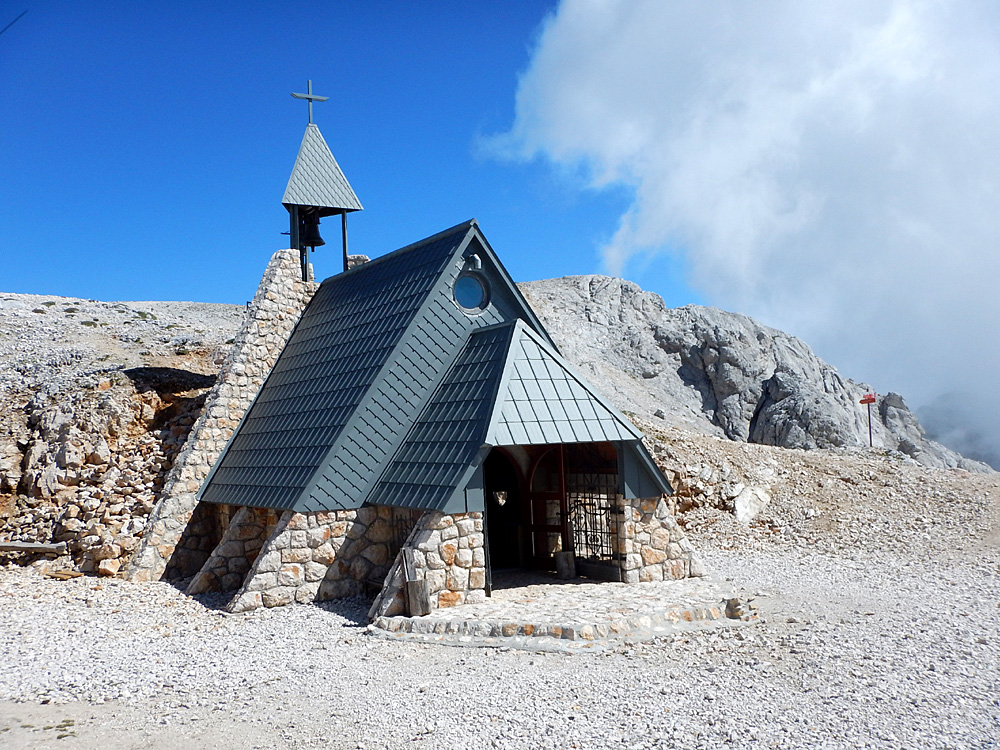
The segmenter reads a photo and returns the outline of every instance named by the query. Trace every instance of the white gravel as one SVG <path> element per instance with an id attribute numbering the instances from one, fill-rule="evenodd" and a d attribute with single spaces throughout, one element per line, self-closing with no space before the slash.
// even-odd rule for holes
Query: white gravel
<path id="1" fill-rule="evenodd" d="M 755 599 L 764 621 L 747 627 L 688 633 L 603 654 L 551 654 L 393 642 L 367 635 L 360 625 L 364 602 L 264 610 L 245 615 L 226 615 L 210 608 L 212 600 L 191 601 L 167 584 L 137 584 L 84 578 L 59 583 L 23 569 L 0 569 L 0 702 L 0 742 L 13 741 L 8 747 L 104 747 L 112 737 L 116 747 L 190 747 L 191 743 L 237 748 L 270 747 L 393 748 L 407 746 L 482 748 L 716 748 L 720 746 L 831 748 L 986 748 L 1000 745 L 1000 556 L 994 546 L 966 553 L 906 556 L 877 550 L 820 554 L 792 547 L 736 553 L 701 544 L 709 565 Z"/>
<path id="2" fill-rule="evenodd" d="M 23 392 L 44 393 L 57 397 L 96 377 L 125 368 L 145 366 L 173 367 L 211 373 L 215 367 L 212 362 L 238 330 L 245 313 L 245 306 L 187 302 L 105 302 L 47 295 L 0 293 L 0 394 L 10 401 L 10 395 Z"/>

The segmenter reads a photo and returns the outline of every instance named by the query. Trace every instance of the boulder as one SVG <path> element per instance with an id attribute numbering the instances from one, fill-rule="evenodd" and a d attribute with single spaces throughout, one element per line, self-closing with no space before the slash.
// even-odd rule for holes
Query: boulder
<path id="1" fill-rule="evenodd" d="M 734 513 L 737 521 L 743 524 L 749 524 L 751 520 L 759 514 L 770 502 L 770 495 L 763 488 L 752 488 L 746 487 L 738 494 L 734 500 Z"/>

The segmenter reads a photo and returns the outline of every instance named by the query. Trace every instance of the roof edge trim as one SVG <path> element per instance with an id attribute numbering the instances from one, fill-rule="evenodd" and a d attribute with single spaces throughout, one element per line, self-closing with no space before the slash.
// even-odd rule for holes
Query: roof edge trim
<path id="1" fill-rule="evenodd" d="M 473 227 L 478 226 L 475 218 L 473 218 L 430 236 L 372 259 L 362 264 L 324 279 L 323 283 L 334 278 L 340 278 L 366 270 L 391 258 L 417 248 L 431 243 L 451 234 L 456 233 L 463 228 L 467 231 Z M 462 244 L 462 253 L 468 243 L 468 237 Z"/>
<path id="2" fill-rule="evenodd" d="M 478 222 L 472 220 L 471 225 L 480 244 L 494 266 L 505 286 L 522 309 L 534 329 L 545 338 L 549 345 L 558 353 L 558 347 L 549 335 L 546 329 L 509 274 L 483 233 L 479 227 Z"/>
<path id="3" fill-rule="evenodd" d="M 672 496 L 674 493 L 672 487 L 660 468 L 656 464 L 642 439 L 633 441 L 621 441 L 632 449 L 645 467 L 651 476 L 660 487 L 663 493 Z"/>

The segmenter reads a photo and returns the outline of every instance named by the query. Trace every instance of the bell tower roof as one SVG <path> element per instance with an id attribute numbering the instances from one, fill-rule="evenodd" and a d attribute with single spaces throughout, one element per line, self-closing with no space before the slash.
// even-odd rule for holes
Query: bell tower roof
<path id="1" fill-rule="evenodd" d="M 344 213 L 361 210 L 362 206 L 330 150 L 317 125 L 309 121 L 297 157 L 282 200 L 285 206 L 307 206 L 330 209 L 322 214 Z"/>
<path id="2" fill-rule="evenodd" d="M 341 222 L 344 272 L 349 268 L 346 219 L 347 213 L 362 210 L 361 204 L 336 161 L 312 116 L 313 103 L 325 101 L 329 98 L 313 94 L 312 80 L 308 80 L 307 93 L 292 93 L 292 97 L 308 101 L 309 120 L 282 202 L 289 213 L 291 247 L 299 250 L 304 282 L 312 279 L 312 273 L 308 258 L 309 249 L 326 244 L 319 233 L 320 218 L 340 214 Z"/>

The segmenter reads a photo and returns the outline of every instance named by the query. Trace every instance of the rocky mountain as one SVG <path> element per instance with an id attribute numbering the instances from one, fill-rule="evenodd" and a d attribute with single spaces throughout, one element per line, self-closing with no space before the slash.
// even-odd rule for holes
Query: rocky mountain
<path id="1" fill-rule="evenodd" d="M 870 388 L 845 378 L 811 351 L 805 342 L 739 314 L 693 305 L 670 309 L 660 297 L 622 279 L 591 275 L 525 283 L 520 287 L 563 352 L 624 411 L 698 433 L 787 448 L 832 448 L 869 445 L 868 414 L 858 401 Z M 881 395 L 872 410 L 872 433 L 874 446 L 902 453 L 928 467 L 991 471 L 988 466 L 968 459 L 927 438 L 919 422 L 897 393 Z"/>
<path id="2" fill-rule="evenodd" d="M 0 294 L 0 540 L 67 544 L 75 562 L 85 570 L 113 570 L 135 550 L 166 475 L 204 405 L 204 397 L 245 312 L 242 306 L 176 302 L 111 303 L 51 296 Z"/>
<path id="3" fill-rule="evenodd" d="M 116 572 L 135 550 L 165 478 L 198 415 L 245 313 L 243 306 L 172 302 L 115 303 L 35 295 L 0 294 L 0 541 L 65 543 L 75 565 L 85 571 Z M 710 506 L 750 519 L 783 486 L 769 466 L 779 459 L 741 461 L 744 453 L 722 450 L 718 461 L 698 461 L 683 445 L 730 444 L 751 443 L 797 449 L 850 449 L 868 445 L 867 414 L 857 402 L 867 387 L 842 377 L 799 340 L 740 315 L 697 306 L 668 309 L 661 298 L 625 281 L 597 275 L 527 283 L 521 287 L 567 358 L 649 433 L 656 457 L 673 478 L 683 512 Z M 925 438 L 919 423 L 898 395 L 881 396 L 873 412 L 875 446 L 914 465 L 988 472 L 988 467 L 966 459 Z"/>

